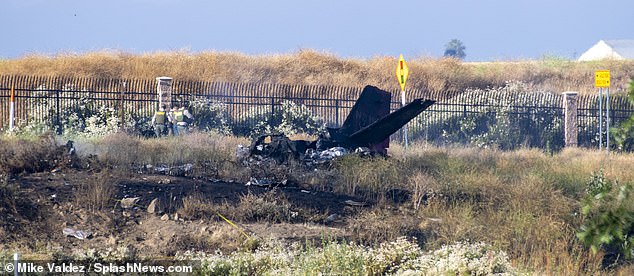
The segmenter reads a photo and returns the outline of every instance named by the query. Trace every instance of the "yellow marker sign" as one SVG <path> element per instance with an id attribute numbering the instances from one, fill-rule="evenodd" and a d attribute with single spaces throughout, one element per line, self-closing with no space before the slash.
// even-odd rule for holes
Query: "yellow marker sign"
<path id="1" fill-rule="evenodd" d="M 595 71 L 595 87 L 600 88 L 609 88 L 610 86 L 610 71 L 608 70 L 599 70 Z"/>
<path id="2" fill-rule="evenodd" d="M 409 73 L 408 68 L 402 55 L 401 53 L 398 63 L 396 71 L 396 74 L 397 78 L 402 90 L 404 91 L 405 84 Z"/>

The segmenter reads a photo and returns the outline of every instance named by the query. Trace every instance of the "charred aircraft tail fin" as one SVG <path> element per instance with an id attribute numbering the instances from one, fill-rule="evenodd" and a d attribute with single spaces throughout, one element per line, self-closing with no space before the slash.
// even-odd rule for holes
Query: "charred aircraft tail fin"
<path id="1" fill-rule="evenodd" d="M 381 143 L 383 140 L 388 139 L 390 135 L 394 133 L 430 106 L 436 102 L 432 100 L 416 99 L 415 100 L 403 107 L 358 131 L 349 136 L 349 139 L 355 143 L 372 145 Z"/>
<path id="2" fill-rule="evenodd" d="M 366 86 L 344 122 L 341 128 L 328 130 L 332 140 L 348 146 L 357 147 L 367 147 L 375 151 L 385 153 L 389 145 L 389 136 L 394 133 L 430 106 L 436 102 L 432 100 L 416 99 L 407 105 L 390 114 L 391 94 L 373 86 Z"/>
<path id="3" fill-rule="evenodd" d="M 386 116 L 390 113 L 390 107 L 391 97 L 390 93 L 373 86 L 366 86 L 352 108 L 348 116 L 344 122 L 341 128 L 337 131 L 347 137 Z"/>

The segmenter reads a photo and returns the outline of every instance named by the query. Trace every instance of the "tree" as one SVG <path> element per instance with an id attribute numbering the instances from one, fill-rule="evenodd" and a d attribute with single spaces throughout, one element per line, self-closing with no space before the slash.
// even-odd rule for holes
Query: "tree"
<path id="1" fill-rule="evenodd" d="M 444 54 L 445 57 L 454 57 L 459 59 L 463 59 L 467 56 L 466 55 L 464 51 L 466 48 L 460 40 L 456 39 L 452 39 L 450 42 L 445 45 L 445 49 Z"/>

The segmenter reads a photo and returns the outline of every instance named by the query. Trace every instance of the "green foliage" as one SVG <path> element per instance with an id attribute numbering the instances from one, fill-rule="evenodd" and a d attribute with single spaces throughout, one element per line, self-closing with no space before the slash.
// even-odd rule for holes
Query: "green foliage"
<path id="1" fill-rule="evenodd" d="M 154 133 L 150 121 L 150 117 L 137 115 L 149 113 L 141 110 L 136 113 L 125 113 L 123 119 L 118 109 L 102 105 L 95 99 L 85 98 L 72 98 L 72 95 L 63 91 L 61 96 L 67 98 L 59 109 L 60 115 L 57 115 L 58 109 L 53 100 L 45 98 L 36 98 L 30 104 L 34 106 L 38 105 L 39 110 L 45 110 L 46 114 L 42 124 L 24 124 L 14 129 L 13 133 L 26 133 L 35 134 L 53 131 L 69 136 L 79 136 L 84 137 L 103 136 L 125 130 L 126 132 L 146 137 L 152 137 Z M 302 133 L 316 135 L 326 130 L 322 119 L 314 114 L 308 107 L 285 100 L 272 111 L 269 106 L 258 109 L 251 109 L 235 122 L 231 120 L 227 110 L 227 105 L 209 100 L 205 98 L 197 98 L 190 103 L 190 110 L 194 116 L 192 126 L 204 131 L 212 131 L 226 135 L 233 133 L 242 136 L 256 136 L 267 133 L 281 133 L 287 135 Z M 133 108 L 126 108 L 123 110 L 133 110 Z"/>
<path id="2" fill-rule="evenodd" d="M 619 150 L 624 151 L 634 151 L 634 114 L 631 117 L 625 120 L 618 126 L 610 129 L 613 139 L 615 145 Z M 631 103 L 634 104 L 634 79 L 631 79 L 628 86 L 628 97 Z"/>
<path id="3" fill-rule="evenodd" d="M 593 173 L 591 177 L 586 185 L 586 192 L 590 197 L 594 197 L 600 194 L 607 193 L 611 191 L 613 186 L 611 182 L 606 180 L 602 170 L 600 170 L 599 173 Z"/>
<path id="4" fill-rule="evenodd" d="M 28 100 L 29 109 L 34 110 L 33 117 L 42 117 L 34 123 L 18 123 L 14 133 L 31 134 L 39 134 L 53 131 L 57 133 L 69 136 L 81 136 L 85 137 L 102 136 L 124 130 L 139 135 L 148 136 L 154 132 L 149 124 L 150 118 L 142 116 L 143 110 L 139 110 L 137 114 L 128 112 L 121 117 L 120 110 L 103 104 L 101 100 L 84 96 L 84 95 L 77 96 L 73 87 L 64 87 L 58 95 L 52 97 L 46 87 L 41 87 L 34 92 L 34 97 Z M 122 110 L 133 110 L 128 102 Z M 56 101 L 61 97 L 64 101 Z"/>
<path id="5" fill-rule="evenodd" d="M 632 259 L 634 248 L 634 210 L 632 207 L 632 199 L 631 194 L 632 188 L 631 184 L 619 185 L 615 182 L 613 183 L 605 179 L 602 172 L 600 172 L 591 178 L 587 185 L 587 195 L 582 204 L 582 213 L 584 221 L 577 236 L 582 243 L 591 248 L 592 252 L 596 254 L 601 248 L 606 254 L 606 263 L 612 263 L 619 260 L 622 255 L 627 259 Z"/>
<path id="6" fill-rule="evenodd" d="M 33 135 L 35 136 L 46 135 L 53 132 L 53 129 L 50 123 L 44 122 L 36 122 L 28 123 L 24 121 L 18 121 L 12 130 L 7 129 L 6 134 L 20 136 L 26 136 Z"/>
<path id="7" fill-rule="evenodd" d="M 454 57 L 459 59 L 463 59 L 466 57 L 466 53 L 464 51 L 466 48 L 463 44 L 461 40 L 455 39 L 450 40 L 445 46 L 445 50 L 443 55 L 446 57 Z"/>
<path id="8" fill-rule="evenodd" d="M 223 103 L 214 101 L 204 98 L 195 98 L 190 104 L 190 110 L 194 117 L 192 125 L 200 130 L 206 131 L 210 131 L 212 130 L 225 135 L 231 134 L 231 129 L 229 116 L 227 112 L 227 105 Z"/>
<path id="9" fill-rule="evenodd" d="M 538 93 L 530 92 L 528 85 L 520 82 L 507 82 L 504 87 L 482 90 L 470 90 L 460 95 L 465 106 L 454 106 L 452 111 L 439 116 L 435 114 L 424 114 L 416 118 L 415 124 L 425 126 L 425 136 L 433 142 L 441 144 L 470 144 L 482 148 L 488 148 L 493 147 L 508 150 L 524 147 L 537 147 L 549 150 L 557 150 L 563 148 L 563 119 L 558 108 L 554 108 L 542 97 L 538 97 Z M 422 130 L 418 133 L 414 130 L 412 135 L 423 135 Z"/>
<path id="10" fill-rule="evenodd" d="M 233 134 L 240 135 L 247 135 L 252 137 L 267 133 L 281 133 L 287 135 L 292 135 L 302 133 L 313 135 L 319 134 L 325 130 L 325 125 L 322 118 L 313 114 L 311 110 L 303 104 L 299 105 L 292 101 L 284 100 L 280 106 L 271 111 L 271 107 L 267 106 L 266 108 L 251 109 L 241 116 L 241 122 L 252 122 L 256 124 L 248 129 L 237 129 Z M 240 124 L 244 126 L 249 124 Z"/>
<path id="11" fill-rule="evenodd" d="M 100 136 L 117 131 L 120 120 L 118 113 L 115 109 L 102 104 L 97 100 L 87 95 L 81 94 L 77 96 L 75 87 L 70 84 L 66 84 L 60 91 L 53 94 L 47 87 L 43 85 L 37 88 L 34 92 L 34 98 L 30 99 L 28 103 L 31 110 L 36 110 L 40 115 L 44 117 L 42 121 L 46 122 L 47 126 L 45 129 L 50 129 L 61 134 L 76 136 L 84 135 L 93 136 Z"/>

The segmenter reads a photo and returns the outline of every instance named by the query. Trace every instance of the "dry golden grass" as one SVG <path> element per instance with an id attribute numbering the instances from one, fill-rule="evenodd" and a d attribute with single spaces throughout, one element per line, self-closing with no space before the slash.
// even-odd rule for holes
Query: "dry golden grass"
<path id="1" fill-rule="evenodd" d="M 348 220 L 347 224 L 347 228 L 350 233 L 353 240 L 364 244 L 373 245 L 386 241 L 390 241 L 402 236 L 415 237 L 421 242 L 425 242 L 429 237 L 424 234 L 421 230 L 417 228 L 418 218 L 407 212 L 397 212 L 389 209 L 379 208 L 370 210 L 361 212 Z"/>
<path id="2" fill-rule="evenodd" d="M 213 204 L 213 202 L 207 199 L 203 195 L 197 194 L 183 198 L 182 203 L 182 207 L 179 208 L 177 213 L 184 216 L 186 218 L 191 220 L 206 219 L 218 220 L 220 219 L 217 214 L 218 212 L 223 213 L 225 209 L 218 204 Z"/>
<path id="3" fill-rule="evenodd" d="M 634 183 L 634 154 L 607 154 L 603 151 L 573 148 L 551 155 L 534 149 L 523 149 L 512 151 L 458 147 L 452 148 L 438 148 L 423 144 L 415 144 L 406 149 L 398 145 L 391 146 L 392 159 L 367 161 L 359 158 L 347 158 L 336 167 L 340 175 L 338 187 L 344 192 L 381 201 L 381 196 L 391 189 L 397 188 L 411 192 L 411 200 L 397 211 L 388 209 L 374 210 L 349 222 L 357 239 L 367 240 L 388 238 L 383 225 L 390 225 L 397 234 L 417 235 L 422 232 L 426 246 L 432 248 L 462 240 L 485 241 L 509 253 L 514 263 L 537 273 L 564 275 L 592 274 L 605 272 L 601 264 L 601 255 L 593 255 L 580 243 L 575 235 L 581 224 L 580 203 L 585 194 L 585 186 L 592 174 L 602 170 L 607 178 L 622 183 Z M 631 266 L 623 266 L 612 272 L 623 274 L 631 270 Z M 412 216 L 420 221 L 417 226 L 408 221 Z"/>
<path id="4" fill-rule="evenodd" d="M 369 59 L 341 58 L 329 53 L 312 50 L 301 50 L 290 54 L 248 55 L 235 52 L 221 52 L 209 51 L 197 53 L 182 51 L 149 53 L 137 55 L 115 51 L 99 51 L 80 55 L 64 53 L 53 56 L 31 55 L 16 59 L 0 60 L 0 75 L 70 76 L 111 79 L 153 79 L 159 76 L 169 76 L 182 81 L 205 81 L 326 85 L 359 87 L 371 84 L 386 89 L 398 89 L 395 74 L 396 57 L 377 56 Z M 606 69 L 612 71 L 612 89 L 617 92 L 627 88 L 627 83 L 634 73 L 634 61 L 614 61 L 578 62 L 554 58 L 544 58 L 539 60 L 473 63 L 466 63 L 453 59 L 410 58 L 407 62 L 410 70 L 407 87 L 433 91 L 462 91 L 467 88 L 483 88 L 503 86 L 507 81 L 522 81 L 537 91 L 561 92 L 571 90 L 587 93 L 594 93 L 594 70 Z"/>
<path id="5" fill-rule="evenodd" d="M 237 168 L 234 163 L 235 155 L 235 150 L 238 144 L 249 144 L 248 139 L 211 133 L 194 132 L 184 136 L 172 137 L 166 137 L 158 139 L 149 139 L 133 136 L 123 133 L 116 133 L 101 138 L 89 139 L 78 139 L 75 146 L 82 155 L 96 154 L 101 162 L 106 165 L 130 167 L 148 165 L 181 165 L 189 163 L 195 165 L 196 171 L 193 173 L 219 177 L 244 179 L 243 168 Z"/>

